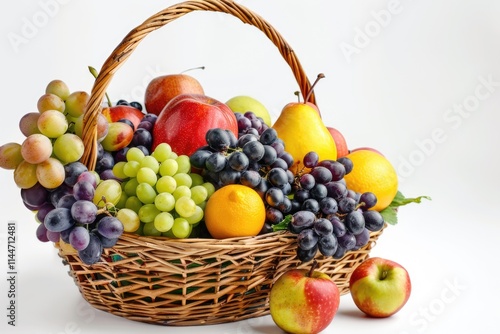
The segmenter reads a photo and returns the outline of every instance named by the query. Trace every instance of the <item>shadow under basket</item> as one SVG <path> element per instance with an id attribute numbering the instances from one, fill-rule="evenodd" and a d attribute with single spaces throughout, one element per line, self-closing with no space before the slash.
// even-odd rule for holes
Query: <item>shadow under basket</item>
<path id="1" fill-rule="evenodd" d="M 277 278 L 289 269 L 298 268 L 310 269 L 311 262 L 302 264 L 296 257 L 296 235 L 286 232 L 276 232 L 255 237 L 235 238 L 221 240 L 207 239 L 190 239 L 174 240 L 166 238 L 152 238 L 125 234 L 113 248 L 105 249 L 101 262 L 90 266 L 82 263 L 74 250 L 63 243 L 58 243 L 59 255 L 70 268 L 70 273 L 83 296 L 93 307 L 131 320 L 162 325 L 196 325 L 226 323 L 269 314 L 269 292 Z M 349 278 L 354 268 L 367 258 L 382 231 L 372 233 L 368 244 L 359 250 L 347 252 L 343 258 L 338 260 L 318 254 L 316 258 L 318 265 L 316 270 L 324 272 L 334 279 L 342 295 L 349 292 Z"/>
<path id="2" fill-rule="evenodd" d="M 75 250 L 61 242 L 56 244 L 63 262 L 69 266 L 69 271 L 84 298 L 95 308 L 135 321 L 163 325 L 196 325 L 226 323 L 269 314 L 269 292 L 280 275 L 290 269 L 299 268 L 310 268 L 311 263 L 302 264 L 296 257 L 296 235 L 282 231 L 251 237 L 234 238 L 221 240 L 197 238 L 187 239 L 173 239 L 123 234 L 114 247 L 105 249 L 99 262 L 93 265 L 86 265 L 79 258 Z M 262 31 L 275 46 L 291 69 L 303 97 L 309 96 L 307 102 L 315 103 L 315 95 L 310 93 L 311 85 L 294 51 L 276 30 L 259 16 L 246 8 L 230 0 L 201 0 L 183 2 L 169 7 L 148 18 L 140 25 L 129 32 L 104 63 L 92 88 L 84 117 L 82 134 L 85 150 L 81 160 L 90 170 L 95 170 L 97 151 L 96 133 L 97 117 L 101 111 L 107 88 L 117 70 L 132 53 L 142 39 L 151 32 L 193 11 L 206 11 L 226 13 Z M 349 292 L 349 278 L 354 268 L 366 259 L 382 231 L 372 233 L 369 243 L 359 250 L 349 251 L 340 261 L 317 254 L 318 269 L 332 277 L 343 295 Z"/>

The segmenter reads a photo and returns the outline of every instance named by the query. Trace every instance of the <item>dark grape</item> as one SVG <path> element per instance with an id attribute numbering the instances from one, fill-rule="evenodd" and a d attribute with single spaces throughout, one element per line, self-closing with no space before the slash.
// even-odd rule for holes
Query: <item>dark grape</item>
<path id="1" fill-rule="evenodd" d="M 112 169 L 115 163 L 113 155 L 109 152 L 105 151 L 104 150 L 102 158 L 97 161 L 96 164 L 95 170 L 99 173 L 103 171 L 108 169 Z"/>
<path id="2" fill-rule="evenodd" d="M 64 179 L 65 184 L 71 187 L 73 187 L 77 181 L 78 177 L 84 172 L 89 170 L 88 169 L 83 163 L 76 161 L 78 162 L 73 162 L 65 165 L 64 167 L 65 171 L 65 181 Z"/>
<path id="3" fill-rule="evenodd" d="M 229 167 L 219 172 L 219 180 L 222 186 L 230 184 L 236 184 L 240 183 L 240 181 L 241 173 Z"/>
<path id="4" fill-rule="evenodd" d="M 189 157 L 191 165 L 196 168 L 203 169 L 205 166 L 206 161 L 209 156 L 212 155 L 213 152 L 203 149 L 198 149 Z"/>
<path id="5" fill-rule="evenodd" d="M 99 261 L 103 251 L 103 247 L 99 238 L 95 233 L 90 232 L 90 238 L 88 246 L 84 249 L 78 252 L 79 257 L 85 264 L 90 265 L 94 264 Z"/>
<path id="6" fill-rule="evenodd" d="M 300 186 L 304 189 L 310 190 L 311 189 L 315 186 L 316 182 L 314 176 L 310 174 L 303 174 L 299 179 Z"/>
<path id="7" fill-rule="evenodd" d="M 282 169 L 286 171 L 288 170 L 288 164 L 282 158 L 278 157 L 270 166 L 272 168 L 278 168 Z"/>
<path id="8" fill-rule="evenodd" d="M 267 204 L 273 207 L 276 207 L 282 203 L 285 197 L 282 190 L 277 187 L 271 187 L 266 191 L 265 196 L 265 200 Z"/>
<path id="9" fill-rule="evenodd" d="M 380 212 L 372 210 L 369 210 L 362 213 L 365 221 L 365 226 L 368 230 L 373 231 L 378 231 L 382 229 L 384 225 L 385 221 L 383 217 L 380 213 Z"/>
<path id="10" fill-rule="evenodd" d="M 237 137 L 235 135 L 231 130 L 225 129 L 225 131 L 227 134 L 230 140 L 230 143 L 229 147 L 233 148 L 237 147 L 238 141 Z"/>
<path id="11" fill-rule="evenodd" d="M 247 170 L 243 172 L 242 171 L 240 178 L 240 183 L 251 188 L 255 188 L 261 181 L 262 178 L 258 172 L 253 170 Z"/>
<path id="12" fill-rule="evenodd" d="M 97 235 L 100 241 L 103 248 L 110 248 L 116 245 L 118 238 L 108 238 L 100 234 L 98 230 L 94 231 L 95 235 Z"/>
<path id="13" fill-rule="evenodd" d="M 268 145 L 263 145 L 264 147 L 264 153 L 263 157 L 259 160 L 259 163 L 265 166 L 268 166 L 272 164 L 277 159 L 277 155 L 276 151 L 272 146 Z"/>
<path id="14" fill-rule="evenodd" d="M 302 202 L 301 209 L 304 210 L 309 211 L 315 214 L 319 212 L 320 210 L 319 204 L 317 200 L 312 198 L 309 198 Z"/>
<path id="15" fill-rule="evenodd" d="M 147 130 L 148 132 L 152 132 L 154 127 L 153 123 L 152 123 L 148 121 L 142 121 L 138 124 L 137 128 L 139 129 L 141 128 Z"/>
<path id="16" fill-rule="evenodd" d="M 365 228 L 362 232 L 356 235 L 355 236 L 356 242 L 356 246 L 354 246 L 358 249 L 366 245 L 368 242 L 370 238 L 370 232 L 369 230 Z"/>
<path id="17" fill-rule="evenodd" d="M 336 216 L 330 216 L 329 219 L 332 224 L 333 230 L 333 234 L 337 237 L 339 237 L 344 236 L 347 230 L 344 223 Z"/>
<path id="18" fill-rule="evenodd" d="M 332 181 L 325 184 L 327 191 L 328 197 L 330 197 L 334 198 L 337 202 L 341 199 L 345 197 L 347 194 L 347 187 L 342 183 L 337 181 Z"/>
<path id="19" fill-rule="evenodd" d="M 260 196 L 264 201 L 265 199 L 265 195 L 267 191 L 271 186 L 269 182 L 265 179 L 261 179 L 261 181 L 257 186 L 253 188 Z"/>
<path id="20" fill-rule="evenodd" d="M 347 157 L 342 157 L 337 159 L 337 161 L 341 163 L 344 166 L 345 170 L 345 174 L 349 174 L 352 170 L 353 169 L 353 165 L 352 160 L 351 160 Z"/>
<path id="21" fill-rule="evenodd" d="M 324 184 L 318 183 L 313 188 L 309 190 L 310 195 L 315 199 L 319 201 L 324 198 L 327 197 L 328 192 L 326 187 Z"/>
<path id="22" fill-rule="evenodd" d="M 126 154 L 130 147 L 125 147 L 121 149 L 113 153 L 115 154 L 113 155 L 115 163 L 123 161 L 124 162 L 126 162 L 127 161 Z"/>
<path id="23" fill-rule="evenodd" d="M 330 215 L 335 213 L 338 211 L 338 207 L 337 203 L 333 198 L 329 197 L 324 197 L 326 198 L 321 199 L 319 203 L 321 212 L 326 215 Z"/>
<path id="24" fill-rule="evenodd" d="M 73 226 L 75 222 L 71 215 L 70 209 L 66 208 L 56 208 L 49 212 L 46 216 L 44 220 L 44 224 L 47 230 L 54 232 L 60 232 L 69 228 Z"/>
<path id="25" fill-rule="evenodd" d="M 316 219 L 316 218 L 315 214 L 309 211 L 305 211 L 301 210 L 294 213 L 292 216 L 291 222 L 289 224 L 289 230 L 293 233 L 297 234 L 301 232 L 303 230 L 312 228 Z"/>
<path id="26" fill-rule="evenodd" d="M 324 184 L 330 182 L 332 179 L 332 174 L 328 168 L 320 166 L 317 166 L 312 169 L 310 173 L 315 179 L 316 183 L 319 183 Z"/>
<path id="27" fill-rule="evenodd" d="M 324 218 L 319 218 L 314 222 L 313 229 L 319 236 L 321 236 L 332 235 L 333 231 L 333 227 L 331 222 L 328 219 Z"/>
<path id="28" fill-rule="evenodd" d="M 344 257 L 345 253 L 346 253 L 346 249 L 342 246 L 339 243 L 335 252 L 332 256 L 333 258 L 338 260 Z"/>
<path id="29" fill-rule="evenodd" d="M 241 172 L 247 169 L 249 165 L 249 160 L 245 153 L 238 151 L 231 153 L 227 159 L 228 163 L 228 164 L 232 169 L 236 171 Z"/>
<path id="30" fill-rule="evenodd" d="M 37 211 L 36 215 L 36 219 L 40 222 L 43 222 L 46 215 L 55 208 L 50 202 L 45 202 L 47 203 L 42 204 Z"/>
<path id="31" fill-rule="evenodd" d="M 258 141 L 259 139 L 258 135 L 252 134 L 244 134 L 239 137 L 238 140 L 237 146 L 242 148 L 249 142 L 254 141 Z"/>
<path id="32" fill-rule="evenodd" d="M 122 234 L 124 229 L 123 225 L 120 220 L 112 216 L 106 216 L 101 218 L 97 224 L 97 230 L 99 234 L 107 238 L 111 239 L 120 237 Z"/>
<path id="33" fill-rule="evenodd" d="M 321 254 L 325 256 L 333 256 L 337 250 L 338 244 L 337 238 L 332 234 L 327 234 L 329 235 L 325 235 L 321 236 L 318 242 L 318 248 Z"/>
<path id="34" fill-rule="evenodd" d="M 356 201 L 353 199 L 348 197 L 344 197 L 338 201 L 338 208 L 340 212 L 344 213 L 348 213 L 353 211 L 356 207 Z"/>
<path id="35" fill-rule="evenodd" d="M 205 162 L 205 168 L 210 171 L 213 172 L 217 173 L 223 171 L 226 166 L 227 161 L 225 157 L 222 153 L 218 152 L 216 152 L 207 157 L 207 158 Z"/>
<path id="36" fill-rule="evenodd" d="M 84 249 L 89 245 L 90 239 L 89 231 L 84 227 L 82 226 L 75 226 L 71 231 L 68 236 L 68 240 L 71 245 L 75 250 L 80 251 Z"/>
<path id="37" fill-rule="evenodd" d="M 287 164 L 289 169 L 294 163 L 294 159 L 292 155 L 289 152 L 285 152 L 281 154 L 280 155 L 279 157 L 285 161 Z"/>
<path id="38" fill-rule="evenodd" d="M 135 108 L 139 110 L 140 111 L 144 110 L 143 109 L 143 107 L 141 103 L 137 101 L 131 101 L 129 104 L 130 106 Z"/>
<path id="39" fill-rule="evenodd" d="M 281 156 L 285 151 L 284 143 L 278 138 L 270 145 L 276 150 L 278 158 L 279 157 L 281 157 Z"/>
<path id="40" fill-rule="evenodd" d="M 75 185 L 73 189 L 73 195 L 77 200 L 81 200 L 92 201 L 94 197 L 95 191 L 93 184 L 87 181 L 80 181 L 75 184 Z"/>
<path id="41" fill-rule="evenodd" d="M 341 180 L 345 176 L 346 172 L 344 165 L 337 161 L 333 160 L 323 160 L 318 163 L 318 166 L 321 166 L 326 168 L 331 172 L 332 176 L 331 180 L 333 181 L 337 181 Z"/>
<path id="42" fill-rule="evenodd" d="M 319 156 L 316 152 L 312 151 L 310 152 L 309 152 L 304 156 L 303 161 L 304 166 L 308 168 L 312 168 L 316 167 L 319 161 Z"/>
<path id="43" fill-rule="evenodd" d="M 281 211 L 277 209 L 272 207 L 268 207 L 266 210 L 266 221 L 274 225 L 274 224 L 278 224 L 280 222 L 284 219 L 284 215 L 283 214 Z"/>
<path id="44" fill-rule="evenodd" d="M 371 192 L 365 192 L 360 195 L 359 202 L 361 204 L 360 208 L 364 210 L 367 210 L 375 206 L 377 202 L 377 198 L 375 194 Z"/>
<path id="45" fill-rule="evenodd" d="M 266 145 L 271 145 L 278 139 L 278 135 L 277 131 L 273 128 L 267 128 L 266 130 L 262 131 L 259 141 L 263 144 Z"/>
<path id="46" fill-rule="evenodd" d="M 294 199 L 300 203 L 301 203 L 310 198 L 312 198 L 311 197 L 308 190 L 302 189 L 300 189 L 296 191 L 294 195 Z"/>
<path id="47" fill-rule="evenodd" d="M 144 128 L 139 128 L 134 132 L 133 137 L 131 144 L 131 146 L 137 147 L 138 146 L 143 146 L 149 150 L 151 147 L 153 140 L 153 138 L 151 132 Z"/>
<path id="48" fill-rule="evenodd" d="M 224 129 L 218 128 L 214 128 L 209 130 L 208 130 L 206 134 L 206 141 L 209 146 L 213 149 L 220 152 L 223 151 L 227 150 L 230 146 L 231 144 L 231 140 L 228 134 Z"/>
<path id="49" fill-rule="evenodd" d="M 362 232 L 365 227 L 365 221 L 363 215 L 363 214 L 360 210 L 356 210 L 356 211 L 349 212 L 344 219 L 344 224 L 349 232 L 353 234 L 354 235 L 356 235 Z"/>
<path id="50" fill-rule="evenodd" d="M 355 236 L 351 233 L 347 231 L 346 232 L 343 236 L 337 237 L 337 238 L 339 245 L 340 245 L 347 250 L 353 250 L 356 244 L 356 240 Z"/>
<path id="51" fill-rule="evenodd" d="M 21 189 L 20 194 L 21 192 L 21 197 L 24 203 L 30 206 L 38 208 L 48 201 L 49 201 L 49 191 L 45 188 L 39 183 L 37 182 L 33 187 L 25 189 Z"/>
<path id="52" fill-rule="evenodd" d="M 124 99 L 119 99 L 116 103 L 116 105 L 129 105 L 128 101 Z"/>
<path id="53" fill-rule="evenodd" d="M 280 187 L 288 183 L 288 176 L 285 170 L 284 170 L 280 168 L 274 168 L 270 169 L 267 175 L 267 178 L 271 184 L 277 187 Z"/>
<path id="54" fill-rule="evenodd" d="M 70 209 L 77 200 L 76 199 L 73 195 L 68 194 L 60 198 L 58 202 L 56 207 L 59 208 L 65 208 Z"/>
<path id="55" fill-rule="evenodd" d="M 246 154 L 249 159 L 253 161 L 258 161 L 262 159 L 265 153 L 265 151 L 264 147 L 262 143 L 256 140 L 252 140 L 252 141 L 247 142 L 243 145 L 242 150 L 244 154 Z"/>
<path id="56" fill-rule="evenodd" d="M 308 262 L 312 260 L 315 256 L 317 253 L 318 247 L 317 245 L 311 249 L 307 250 L 304 250 L 298 247 L 297 248 L 297 258 L 302 262 Z"/>
<path id="57" fill-rule="evenodd" d="M 246 130 L 252 126 L 251 120 L 245 117 L 239 117 L 237 120 L 238 128 L 239 132 L 242 132 Z"/>
<path id="58" fill-rule="evenodd" d="M 297 243 L 298 247 L 304 250 L 308 250 L 311 249 L 317 245 L 319 238 L 319 236 L 315 233 L 313 229 L 303 229 L 297 236 Z"/>
<path id="59" fill-rule="evenodd" d="M 282 203 L 280 203 L 277 207 L 281 212 L 285 214 L 289 213 L 292 209 L 292 203 L 290 199 L 288 197 L 284 196 Z"/>
<path id="60" fill-rule="evenodd" d="M 158 117 L 156 114 L 150 113 L 148 113 L 144 115 L 141 121 L 147 121 L 154 125 L 155 125 L 156 121 Z"/>
<path id="61" fill-rule="evenodd" d="M 36 236 L 39 241 L 44 242 L 48 242 L 49 240 L 47 237 L 47 233 L 48 231 L 45 226 L 44 224 L 39 224 L 36 230 Z"/>
<path id="62" fill-rule="evenodd" d="M 94 222 L 96 218 L 97 214 L 97 206 L 92 202 L 85 200 L 77 200 L 71 207 L 71 215 L 75 221 L 81 224 L 90 224 Z"/>

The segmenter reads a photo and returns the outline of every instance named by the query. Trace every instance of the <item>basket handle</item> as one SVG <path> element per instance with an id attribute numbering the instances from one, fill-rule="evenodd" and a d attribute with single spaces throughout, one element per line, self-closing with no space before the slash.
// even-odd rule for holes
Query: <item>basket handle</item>
<path id="1" fill-rule="evenodd" d="M 101 105 L 106 93 L 106 89 L 117 70 L 131 54 L 140 42 L 151 32 L 191 12 L 199 10 L 228 13 L 239 19 L 244 23 L 255 26 L 265 34 L 276 46 L 285 60 L 289 65 L 299 86 L 301 93 L 305 98 L 311 89 L 311 85 L 302 67 L 293 50 L 283 38 L 269 23 L 247 8 L 231 0 L 194 0 L 175 4 L 155 14 L 129 32 L 104 63 L 93 85 L 83 122 L 83 141 L 86 149 L 80 161 L 91 170 L 95 169 L 97 150 L 97 117 L 101 110 Z M 308 100 L 315 104 L 315 97 L 312 92 Z"/>

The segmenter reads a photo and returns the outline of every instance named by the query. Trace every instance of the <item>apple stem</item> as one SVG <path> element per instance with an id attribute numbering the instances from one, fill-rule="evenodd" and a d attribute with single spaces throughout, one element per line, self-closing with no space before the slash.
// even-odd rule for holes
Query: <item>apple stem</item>
<path id="1" fill-rule="evenodd" d="M 195 67 L 187 69 L 181 72 L 181 74 L 182 74 L 186 72 L 198 69 L 204 70 L 205 68 L 205 66 L 198 66 L 200 67 Z"/>
<path id="2" fill-rule="evenodd" d="M 318 262 L 314 259 L 310 269 L 307 276 L 309 277 L 313 277 L 312 276 L 318 264 Z"/>
<path id="3" fill-rule="evenodd" d="M 325 78 L 325 75 L 323 73 L 319 73 L 317 76 L 316 80 L 315 80 L 306 96 L 304 100 L 304 103 L 306 103 L 309 99 L 313 91 L 315 86 L 319 81 L 320 79 Z"/>
<path id="4" fill-rule="evenodd" d="M 380 280 L 384 280 L 386 279 L 388 275 L 388 271 L 386 270 L 382 270 L 380 277 Z"/>

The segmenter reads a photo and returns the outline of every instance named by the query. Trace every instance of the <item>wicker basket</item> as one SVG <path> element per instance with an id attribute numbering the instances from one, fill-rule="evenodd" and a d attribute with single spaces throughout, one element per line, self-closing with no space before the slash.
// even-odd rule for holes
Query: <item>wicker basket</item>
<path id="1" fill-rule="evenodd" d="M 93 307 L 131 320 L 162 325 L 195 325 L 231 322 L 269 314 L 268 295 L 273 284 L 282 273 L 291 268 L 311 266 L 302 263 L 296 258 L 296 236 L 288 232 L 276 232 L 264 235 L 221 240 L 209 239 L 172 239 L 124 234 L 113 248 L 105 249 L 100 262 L 90 266 L 82 263 L 75 251 L 61 243 L 55 245 L 82 295 Z M 293 50 L 273 27 L 253 12 L 230 0 L 204 0 L 183 2 L 169 7 L 154 15 L 132 30 L 115 49 L 103 65 L 93 87 L 84 122 L 83 137 L 85 145 L 85 153 L 82 160 L 91 171 L 95 168 L 97 151 L 96 133 L 96 120 L 109 83 L 119 67 L 131 54 L 143 38 L 151 32 L 184 15 L 197 10 L 228 13 L 261 30 L 276 46 L 292 70 L 302 93 L 305 97 L 311 86 Z M 317 255 L 318 269 L 334 278 L 342 294 L 348 293 L 348 281 L 353 268 L 366 259 L 382 231 L 372 233 L 369 243 L 360 250 L 348 252 L 340 261 Z M 312 94 L 310 101 L 316 101 Z"/>

